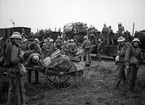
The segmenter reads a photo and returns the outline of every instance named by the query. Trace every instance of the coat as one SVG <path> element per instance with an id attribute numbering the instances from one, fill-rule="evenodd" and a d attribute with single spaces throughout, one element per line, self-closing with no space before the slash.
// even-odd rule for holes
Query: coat
<path id="1" fill-rule="evenodd" d="M 118 48 L 119 62 L 124 63 L 125 63 L 126 67 L 127 66 L 129 65 L 129 61 L 130 57 L 129 55 L 131 50 L 132 45 L 128 42 L 124 42 L 126 43 L 122 46 L 119 46 Z"/>

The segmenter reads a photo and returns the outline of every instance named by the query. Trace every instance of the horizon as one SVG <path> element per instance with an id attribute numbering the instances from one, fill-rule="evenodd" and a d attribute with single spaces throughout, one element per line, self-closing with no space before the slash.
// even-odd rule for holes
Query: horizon
<path id="1" fill-rule="evenodd" d="M 87 24 L 88 28 L 91 25 L 98 29 L 100 31 L 102 30 L 104 22 L 105 24 L 106 22 L 107 26 L 111 25 L 114 32 L 118 31 L 118 24 L 120 21 L 125 28 L 125 29 L 132 33 L 133 25 L 134 22 L 135 24 L 135 31 L 145 30 L 145 12 L 144 14 L 145 7 L 145 0 L 0 0 L 0 28 L 12 27 L 12 21 L 14 21 L 15 23 L 15 27 L 30 27 L 32 32 L 37 32 L 37 30 L 44 29 L 48 28 L 47 29 L 51 28 L 53 31 L 57 27 L 57 31 L 61 26 L 61 29 L 63 29 L 63 26 L 68 23 L 82 22 Z M 10 20 L 11 18 L 12 20 L 11 22 Z"/>

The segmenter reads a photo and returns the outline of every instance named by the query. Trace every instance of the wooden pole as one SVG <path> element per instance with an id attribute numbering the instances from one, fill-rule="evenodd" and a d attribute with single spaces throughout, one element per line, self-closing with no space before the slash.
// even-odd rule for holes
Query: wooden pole
<path id="1" fill-rule="evenodd" d="M 134 36 L 134 31 L 135 23 L 133 23 L 133 25 L 132 36 Z"/>

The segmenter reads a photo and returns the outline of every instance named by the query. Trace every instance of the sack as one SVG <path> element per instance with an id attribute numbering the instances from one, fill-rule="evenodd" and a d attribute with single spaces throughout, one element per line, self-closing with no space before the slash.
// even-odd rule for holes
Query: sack
<path id="1" fill-rule="evenodd" d="M 137 64 L 138 66 L 139 62 L 138 59 L 135 57 L 131 57 L 130 60 L 130 64 Z"/>

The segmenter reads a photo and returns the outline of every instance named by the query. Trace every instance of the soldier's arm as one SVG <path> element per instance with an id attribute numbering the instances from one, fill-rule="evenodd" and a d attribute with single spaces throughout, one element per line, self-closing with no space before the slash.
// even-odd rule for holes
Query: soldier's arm
<path id="1" fill-rule="evenodd" d="M 131 46 L 126 46 L 125 57 L 124 56 L 125 65 L 128 66 L 129 66 L 130 60 L 131 48 Z"/>

